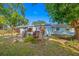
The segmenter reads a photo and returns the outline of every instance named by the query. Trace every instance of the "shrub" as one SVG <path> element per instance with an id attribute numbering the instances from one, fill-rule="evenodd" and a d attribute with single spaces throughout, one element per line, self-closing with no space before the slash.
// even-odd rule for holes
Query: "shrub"
<path id="1" fill-rule="evenodd" d="M 36 39 L 31 35 L 29 35 L 24 38 L 24 42 L 27 42 L 36 43 Z"/>

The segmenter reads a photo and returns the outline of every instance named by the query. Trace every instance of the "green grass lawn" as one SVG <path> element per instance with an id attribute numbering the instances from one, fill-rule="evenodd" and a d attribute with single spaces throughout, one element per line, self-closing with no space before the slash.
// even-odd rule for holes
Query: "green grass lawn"
<path id="1" fill-rule="evenodd" d="M 38 43 L 34 44 L 29 42 L 25 43 L 27 42 L 17 42 L 13 44 L 12 45 L 12 41 L 11 40 L 13 39 L 5 39 L 2 37 L 0 37 L 0 55 L 3 56 L 68 56 L 72 55 L 70 56 L 75 55 L 79 55 L 79 54 L 78 54 L 74 52 L 69 49 L 63 48 L 65 47 L 59 46 L 62 45 L 58 43 L 53 41 L 49 41 L 43 42 L 46 44 L 41 45 Z"/>

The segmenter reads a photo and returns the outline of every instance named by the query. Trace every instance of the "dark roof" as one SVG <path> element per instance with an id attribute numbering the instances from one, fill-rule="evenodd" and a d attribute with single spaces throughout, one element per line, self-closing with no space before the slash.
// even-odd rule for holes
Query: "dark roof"
<path id="1" fill-rule="evenodd" d="M 56 27 L 59 28 L 57 27 L 61 28 L 65 28 L 70 27 L 70 26 L 63 24 L 47 24 L 44 26 L 50 26 L 56 28 Z"/>
<path id="2" fill-rule="evenodd" d="M 70 27 L 68 25 L 60 24 L 55 24 L 50 26 L 54 27 L 58 27 L 65 28 Z"/>

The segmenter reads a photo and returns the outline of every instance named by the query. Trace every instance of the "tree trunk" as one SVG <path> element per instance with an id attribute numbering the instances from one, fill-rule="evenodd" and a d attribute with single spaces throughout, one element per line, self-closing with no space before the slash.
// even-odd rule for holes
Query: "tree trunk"
<path id="1" fill-rule="evenodd" d="M 79 28 L 75 28 L 75 37 L 78 41 L 79 39 Z"/>
<path id="2" fill-rule="evenodd" d="M 75 37 L 78 41 L 79 39 L 79 20 L 76 20 L 72 21 L 71 25 L 75 30 Z"/>

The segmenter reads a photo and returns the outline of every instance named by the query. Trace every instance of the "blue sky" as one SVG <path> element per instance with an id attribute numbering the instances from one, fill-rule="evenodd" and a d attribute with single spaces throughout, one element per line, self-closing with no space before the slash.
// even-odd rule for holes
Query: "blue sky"
<path id="1" fill-rule="evenodd" d="M 26 9 L 25 14 L 27 19 L 29 20 L 30 24 L 34 21 L 40 20 L 47 21 L 45 22 L 49 23 L 49 19 L 48 14 L 46 11 L 45 5 L 40 3 L 36 4 L 37 5 L 33 5 L 30 3 L 25 3 L 24 5 Z"/>

